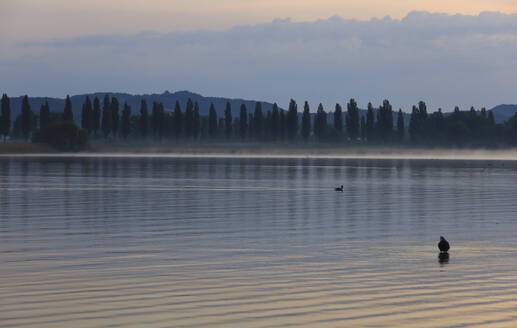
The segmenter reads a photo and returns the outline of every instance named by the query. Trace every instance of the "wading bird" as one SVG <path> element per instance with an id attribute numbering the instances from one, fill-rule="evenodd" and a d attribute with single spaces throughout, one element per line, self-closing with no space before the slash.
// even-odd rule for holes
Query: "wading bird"
<path id="1" fill-rule="evenodd" d="M 450 248 L 449 242 L 442 236 L 440 236 L 440 242 L 438 243 L 438 247 L 441 253 L 447 253 Z"/>

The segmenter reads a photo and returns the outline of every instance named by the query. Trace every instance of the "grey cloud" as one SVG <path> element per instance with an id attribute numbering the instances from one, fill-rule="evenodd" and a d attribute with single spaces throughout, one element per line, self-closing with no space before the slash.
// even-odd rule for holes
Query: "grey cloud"
<path id="1" fill-rule="evenodd" d="M 477 16 L 434 14 L 423 12 L 411 12 L 400 21 L 388 17 L 367 21 L 345 20 L 337 17 L 311 22 L 293 22 L 289 19 L 278 19 L 271 23 L 248 26 L 238 26 L 224 31 L 191 31 L 162 34 L 148 31 L 133 35 L 114 35 L 84 36 L 66 40 L 48 40 L 12 45 L 9 56 L 0 55 L 1 88 L 12 94 L 60 95 L 94 90 L 141 92 L 187 89 L 209 95 L 252 98 L 279 102 L 285 106 L 290 96 L 300 101 L 307 99 L 314 104 L 321 102 L 328 106 L 354 96 L 362 106 L 369 101 L 377 104 L 387 97 L 397 106 L 405 109 L 422 98 L 432 106 L 451 110 L 454 105 L 478 107 L 517 102 L 517 94 L 513 86 L 517 68 L 517 16 L 485 11 Z"/>

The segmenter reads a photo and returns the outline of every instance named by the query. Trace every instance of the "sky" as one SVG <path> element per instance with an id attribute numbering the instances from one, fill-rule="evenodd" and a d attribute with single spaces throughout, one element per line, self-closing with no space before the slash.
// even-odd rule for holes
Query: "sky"
<path id="1" fill-rule="evenodd" d="M 396 108 L 409 111 L 412 105 L 423 99 L 430 108 L 442 108 L 447 112 L 457 105 L 465 109 L 471 106 L 489 108 L 501 103 L 517 103 L 517 83 L 513 80 L 517 73 L 517 14 L 517 0 L 459 0 L 455 1 L 387 0 L 180 0 L 107 0 L 1 0 L 0 5 L 0 91 L 10 95 L 59 96 L 98 91 L 141 93 L 188 90 L 210 96 L 235 97 L 271 101 L 286 106 L 291 97 L 300 102 L 308 99 L 314 111 L 319 101 L 327 107 L 355 98 L 362 108 L 370 101 L 376 106 L 388 98 Z"/>

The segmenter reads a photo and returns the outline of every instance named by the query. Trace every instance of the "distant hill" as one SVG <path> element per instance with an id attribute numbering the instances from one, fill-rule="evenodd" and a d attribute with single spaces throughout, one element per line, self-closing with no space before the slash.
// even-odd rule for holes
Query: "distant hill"
<path id="1" fill-rule="evenodd" d="M 153 102 L 163 103 L 166 111 L 173 111 L 176 101 L 179 101 L 182 111 L 185 111 L 186 105 L 189 98 L 194 102 L 198 102 L 201 115 L 208 115 L 210 104 L 213 103 L 219 117 L 223 115 L 227 102 L 230 102 L 233 116 L 238 116 L 241 104 L 245 104 L 249 112 L 254 112 L 256 100 L 235 99 L 212 97 L 207 97 L 194 93 L 186 91 L 180 91 L 172 93 L 166 91 L 161 94 L 153 94 L 133 95 L 125 93 L 113 93 L 105 92 L 77 95 L 71 96 L 74 120 L 80 121 L 82 106 L 87 95 L 93 101 L 94 97 L 98 97 L 101 103 L 101 110 L 104 97 L 107 93 L 110 97 L 116 97 L 120 105 L 120 111 L 122 111 L 122 106 L 126 102 L 130 105 L 133 114 L 139 113 L 141 100 L 145 99 L 147 102 L 148 112 L 151 113 Z M 64 108 L 65 102 L 65 98 L 33 97 L 29 97 L 29 102 L 34 113 L 39 114 L 39 109 L 44 102 L 48 100 L 51 112 L 62 112 Z M 13 121 L 20 114 L 22 97 L 10 97 L 12 116 Z M 273 104 L 268 102 L 261 102 L 264 113 L 272 109 Z"/>
<path id="2" fill-rule="evenodd" d="M 493 112 L 496 123 L 501 123 L 514 116 L 517 111 L 517 105 L 510 105 L 505 104 L 494 107 L 490 110 Z"/>

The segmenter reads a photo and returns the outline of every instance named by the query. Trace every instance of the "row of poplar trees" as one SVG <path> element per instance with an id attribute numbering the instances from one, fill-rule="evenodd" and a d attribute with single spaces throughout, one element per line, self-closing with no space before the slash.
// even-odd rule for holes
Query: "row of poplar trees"
<path id="1" fill-rule="evenodd" d="M 270 111 L 263 112 L 261 102 L 256 102 L 254 109 L 250 111 L 243 103 L 239 109 L 239 115 L 233 117 L 231 104 L 227 101 L 223 117 L 219 117 L 213 104 L 211 104 L 207 116 L 201 116 L 198 103 L 188 99 L 184 112 L 178 101 L 172 111 L 165 111 L 163 104 L 156 102 L 148 105 L 144 98 L 141 102 L 139 110 L 135 115 L 127 103 L 121 105 L 116 97 L 105 95 L 103 99 L 86 97 L 82 106 L 81 117 L 76 120 L 81 122 L 81 126 L 90 136 L 109 138 L 169 138 L 181 140 L 216 139 L 224 140 L 287 141 L 304 140 L 370 142 L 380 143 L 409 141 L 416 144 L 465 143 L 471 142 L 517 140 L 517 115 L 503 124 L 495 124 L 493 113 L 484 109 L 478 112 L 473 108 L 465 112 L 456 107 L 453 113 L 445 116 L 440 109 L 428 114 L 425 102 L 420 102 L 412 108 L 409 124 L 406 129 L 403 111 L 399 110 L 394 116 L 391 104 L 386 99 L 377 109 L 369 102 L 366 112 L 362 116 L 355 99 L 350 99 L 344 112 L 340 104 L 336 104 L 333 113 L 327 113 L 320 103 L 315 114 L 311 114 L 309 104 L 305 102 L 301 114 L 299 114 L 297 102 L 291 99 L 288 110 L 281 110 L 275 103 Z M 22 99 L 21 113 L 14 123 L 21 129 L 24 138 L 28 138 L 32 130 L 50 128 L 56 121 L 74 123 L 71 98 L 66 98 L 63 113 L 52 112 L 47 101 L 40 107 L 39 116 L 32 113 L 28 97 Z M 11 133 L 10 99 L 4 94 L 1 100 L 0 133 L 5 137 Z"/>

